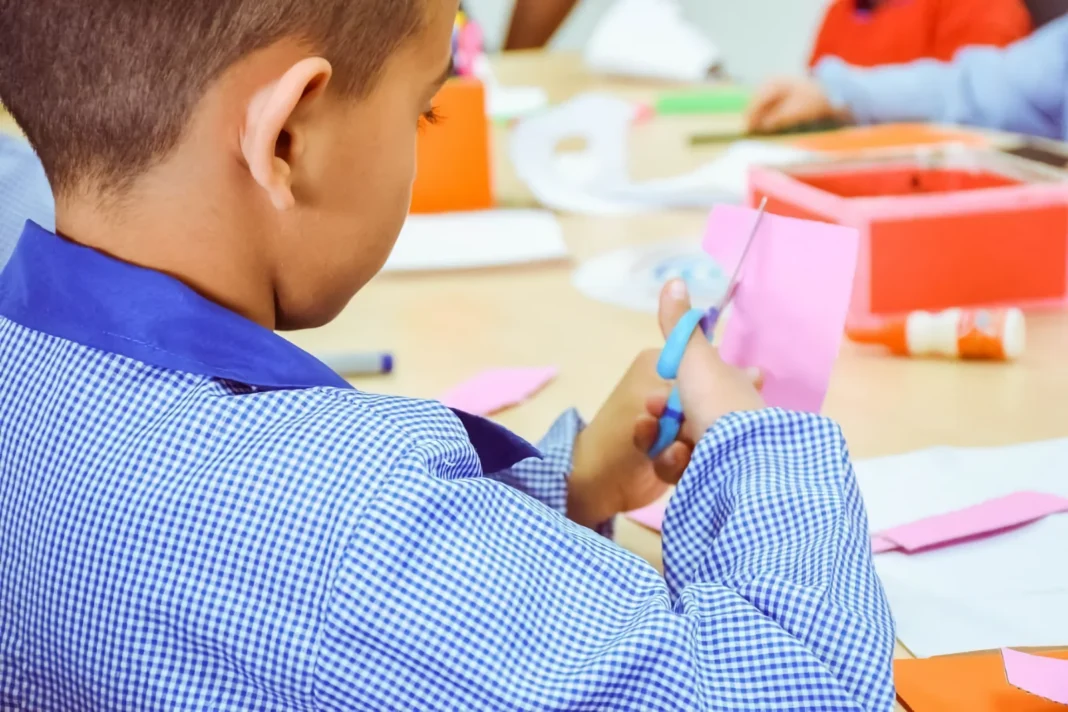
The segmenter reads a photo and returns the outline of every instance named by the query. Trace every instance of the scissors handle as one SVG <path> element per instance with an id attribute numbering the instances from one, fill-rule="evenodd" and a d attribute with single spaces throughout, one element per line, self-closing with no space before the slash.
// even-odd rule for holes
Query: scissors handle
<path id="1" fill-rule="evenodd" d="M 699 309 L 691 309 L 679 321 L 669 335 L 660 356 L 657 367 L 658 376 L 666 380 L 676 380 L 686 348 L 695 329 L 700 328 L 707 338 L 713 332 L 720 313 L 718 309 L 706 311 Z M 655 458 L 677 439 L 684 417 L 679 389 L 677 385 L 673 388 L 664 412 L 659 421 L 658 437 L 650 451 L 650 456 Z"/>

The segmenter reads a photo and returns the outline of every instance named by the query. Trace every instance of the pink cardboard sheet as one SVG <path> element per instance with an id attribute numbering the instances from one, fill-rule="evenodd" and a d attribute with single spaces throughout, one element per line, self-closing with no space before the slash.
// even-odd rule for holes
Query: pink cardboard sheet
<path id="1" fill-rule="evenodd" d="M 439 398 L 446 406 L 479 416 L 486 416 L 519 404 L 533 396 L 555 378 L 558 369 L 551 367 L 544 368 L 509 368 L 488 370 L 457 386 Z"/>
<path id="2" fill-rule="evenodd" d="M 872 540 L 873 554 L 899 550 L 910 553 L 954 543 L 1007 530 L 1033 522 L 1053 514 L 1068 512 L 1068 499 L 1056 495 L 1034 492 L 1018 492 L 963 509 L 931 517 L 873 534 Z"/>
<path id="3" fill-rule="evenodd" d="M 625 516 L 635 522 L 645 527 L 658 532 L 662 530 L 663 522 L 667 506 L 667 500 L 661 500 L 643 508 L 629 512 Z"/>
<path id="4" fill-rule="evenodd" d="M 765 214 L 742 273 L 732 312 L 728 317 L 720 349 L 725 360 L 739 367 L 760 367 L 764 377 L 763 395 L 768 405 L 799 411 L 820 412 L 827 391 L 833 366 L 837 358 L 850 304 L 859 248 L 859 235 L 854 228 Z M 712 212 L 702 247 L 730 274 L 737 267 L 758 211 L 738 206 L 717 205 Z"/>
<path id="5" fill-rule="evenodd" d="M 1001 650 L 1007 680 L 1012 685 L 1026 692 L 1068 706 L 1068 661 L 1029 654 L 1007 648 Z"/>

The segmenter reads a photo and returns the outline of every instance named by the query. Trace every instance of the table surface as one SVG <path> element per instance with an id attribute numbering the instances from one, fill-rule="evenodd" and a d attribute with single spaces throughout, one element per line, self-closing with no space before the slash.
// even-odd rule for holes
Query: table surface
<path id="1" fill-rule="evenodd" d="M 706 215 L 697 211 L 669 211 L 623 218 L 564 216 L 560 218 L 573 260 L 556 264 L 451 273 L 379 276 L 328 327 L 289 336 L 309 350 L 384 349 L 394 352 L 398 368 L 392 376 L 353 381 L 361 389 L 430 398 L 485 367 L 555 365 L 561 370 L 558 379 L 533 401 L 500 415 L 499 421 L 529 438 L 537 439 L 563 409 L 574 406 L 591 417 L 640 349 L 658 348 L 662 342 L 654 318 L 584 298 L 571 284 L 571 273 L 581 261 L 617 248 L 700 234 Z M 938 445 L 996 445 L 1068 435 L 1068 313 L 1029 315 L 1027 353 L 1011 366 L 894 359 L 846 343 L 833 377 L 824 412 L 842 425 L 854 457 L 865 458 Z M 739 116 L 657 119 L 634 130 L 630 168 L 637 179 L 664 176 L 691 169 L 712 158 L 718 148 L 692 150 L 687 140 L 691 133 L 741 129 Z M 605 90 L 633 99 L 650 99 L 664 86 L 595 77 L 584 71 L 577 55 L 534 53 L 508 54 L 495 60 L 499 78 L 506 84 L 542 85 L 556 102 L 583 91 Z M 499 201 L 504 206 L 531 206 L 534 201 L 508 165 L 503 130 L 497 130 L 495 159 Z M 660 567 L 659 537 L 621 518 L 616 540 Z"/>

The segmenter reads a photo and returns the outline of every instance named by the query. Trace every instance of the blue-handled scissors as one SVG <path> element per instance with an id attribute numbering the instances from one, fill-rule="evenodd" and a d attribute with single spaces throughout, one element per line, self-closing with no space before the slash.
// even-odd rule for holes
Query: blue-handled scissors
<path id="1" fill-rule="evenodd" d="M 746 259 L 754 242 L 766 209 L 767 197 L 760 204 L 756 218 L 736 268 L 721 302 L 707 311 L 692 309 L 681 318 L 668 337 L 659 359 L 657 369 L 659 376 L 667 381 L 676 379 L 685 350 L 695 329 L 700 327 L 707 338 L 712 339 L 718 321 L 735 296 Z M 677 439 L 684 416 L 679 390 L 676 384 L 671 393 L 664 412 L 659 421 L 658 439 L 649 452 L 655 458 Z"/>

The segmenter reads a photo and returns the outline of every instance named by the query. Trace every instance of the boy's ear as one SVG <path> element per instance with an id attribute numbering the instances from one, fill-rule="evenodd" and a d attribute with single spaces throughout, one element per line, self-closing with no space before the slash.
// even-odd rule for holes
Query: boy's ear
<path id="1" fill-rule="evenodd" d="M 306 141 L 302 127 L 296 119 L 299 109 L 318 99 L 325 90 L 332 74 L 332 67 L 328 61 L 319 57 L 303 59 L 291 67 L 275 82 L 261 89 L 250 102 L 241 139 L 241 149 L 253 178 L 267 193 L 273 205 L 279 210 L 290 209 L 295 203 L 292 187 L 292 163 L 305 151 Z"/>

